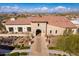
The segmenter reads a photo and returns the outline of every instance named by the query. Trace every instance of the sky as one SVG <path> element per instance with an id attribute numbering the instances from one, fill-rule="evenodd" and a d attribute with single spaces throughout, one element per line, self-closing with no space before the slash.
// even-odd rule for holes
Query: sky
<path id="1" fill-rule="evenodd" d="M 22 12 L 38 13 L 61 13 L 74 12 L 79 12 L 79 3 L 0 3 L 0 12 L 19 12 L 17 13 Z"/>

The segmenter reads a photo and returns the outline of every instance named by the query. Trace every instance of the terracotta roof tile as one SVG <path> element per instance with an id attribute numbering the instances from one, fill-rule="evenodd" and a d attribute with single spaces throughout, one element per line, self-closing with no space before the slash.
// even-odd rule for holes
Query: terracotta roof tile
<path id="1" fill-rule="evenodd" d="M 5 23 L 8 25 L 23 25 L 30 24 L 30 20 L 27 20 L 27 18 L 19 18 L 13 21 L 14 20 L 9 20 Z"/>
<path id="2" fill-rule="evenodd" d="M 31 22 L 48 22 L 48 24 L 55 26 L 66 28 L 75 28 L 76 26 L 65 17 L 63 16 L 43 16 L 41 17 L 33 17 L 23 18 L 19 18 L 14 21 L 9 20 L 5 23 L 8 25 L 14 25 L 21 24 L 19 25 L 31 24 Z"/>

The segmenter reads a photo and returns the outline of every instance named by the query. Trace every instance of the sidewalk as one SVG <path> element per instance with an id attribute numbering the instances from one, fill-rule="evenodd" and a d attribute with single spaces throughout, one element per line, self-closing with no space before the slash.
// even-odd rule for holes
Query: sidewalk
<path id="1" fill-rule="evenodd" d="M 40 56 L 48 56 L 49 54 L 46 41 L 45 39 L 46 38 L 41 36 L 37 36 L 33 39 L 34 41 L 34 42 L 31 47 L 31 54 L 29 55 Z"/>

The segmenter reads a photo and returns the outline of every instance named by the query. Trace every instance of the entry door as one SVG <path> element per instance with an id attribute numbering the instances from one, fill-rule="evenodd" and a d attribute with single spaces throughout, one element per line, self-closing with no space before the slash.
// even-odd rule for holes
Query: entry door
<path id="1" fill-rule="evenodd" d="M 39 29 L 36 30 L 36 35 L 41 34 L 41 30 Z"/>

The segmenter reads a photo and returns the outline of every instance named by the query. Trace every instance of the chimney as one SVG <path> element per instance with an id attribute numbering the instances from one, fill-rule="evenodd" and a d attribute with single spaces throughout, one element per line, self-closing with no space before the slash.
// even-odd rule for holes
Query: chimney
<path id="1" fill-rule="evenodd" d="M 15 18 L 12 18 L 9 20 L 14 21 L 15 21 Z"/>

